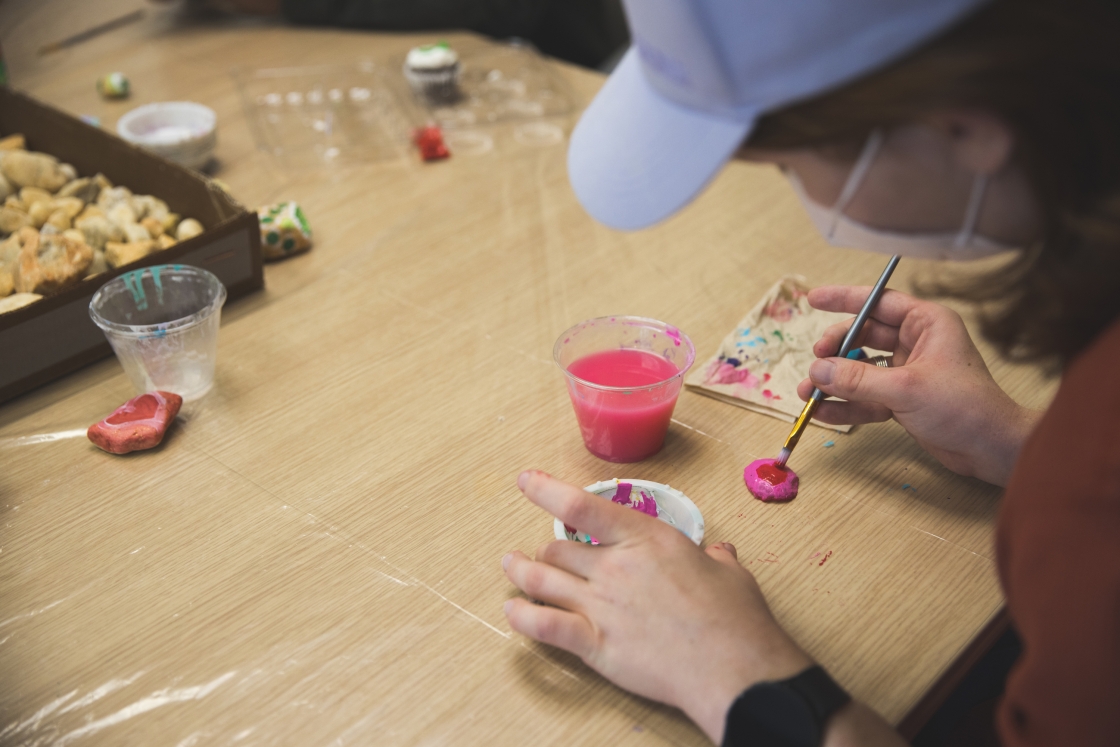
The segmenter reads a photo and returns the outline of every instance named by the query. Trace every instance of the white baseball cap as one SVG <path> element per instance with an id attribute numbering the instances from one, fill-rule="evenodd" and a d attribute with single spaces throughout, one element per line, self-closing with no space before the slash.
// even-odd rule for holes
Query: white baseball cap
<path id="1" fill-rule="evenodd" d="M 670 216 L 694 198 L 742 144 L 762 114 L 838 86 L 895 59 L 946 28 L 988 0 L 623 0 L 634 43 L 582 116 L 572 134 L 568 156 L 569 178 L 580 202 L 593 217 L 611 227 L 626 230 L 644 228 Z"/>

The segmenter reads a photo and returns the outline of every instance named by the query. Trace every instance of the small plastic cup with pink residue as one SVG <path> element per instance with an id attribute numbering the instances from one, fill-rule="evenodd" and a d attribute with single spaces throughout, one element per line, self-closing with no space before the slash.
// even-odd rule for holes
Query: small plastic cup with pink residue
<path id="1" fill-rule="evenodd" d="M 583 488 L 588 492 L 655 517 L 682 532 L 698 545 L 702 542 L 705 530 L 704 519 L 696 505 L 681 492 L 667 485 L 644 480 L 616 478 L 599 482 Z M 567 527 L 559 518 L 554 521 L 555 538 L 577 541 L 587 544 L 599 544 L 593 537 L 573 527 Z"/>

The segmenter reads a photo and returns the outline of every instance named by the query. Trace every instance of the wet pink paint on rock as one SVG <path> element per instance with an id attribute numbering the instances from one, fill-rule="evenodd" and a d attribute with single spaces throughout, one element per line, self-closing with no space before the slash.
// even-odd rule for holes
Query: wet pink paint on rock
<path id="1" fill-rule="evenodd" d="M 788 468 L 777 467 L 775 459 L 760 459 L 752 462 L 744 469 L 744 481 L 752 495 L 763 501 L 788 501 L 796 497 L 799 487 L 799 479 L 796 473 Z"/>

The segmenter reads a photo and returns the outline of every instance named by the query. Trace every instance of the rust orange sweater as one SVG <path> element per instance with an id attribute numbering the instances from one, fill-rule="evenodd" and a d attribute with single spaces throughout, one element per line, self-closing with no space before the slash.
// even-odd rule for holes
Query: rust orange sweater
<path id="1" fill-rule="evenodd" d="M 1011 617 L 1023 643 L 1023 653 L 1010 674 L 996 720 L 1003 747 L 1062 745 L 1089 747 L 1120 745 L 1120 322 L 1116 322 L 1067 367 L 1057 396 L 1023 449 L 1003 499 L 997 533 L 997 559 Z"/>

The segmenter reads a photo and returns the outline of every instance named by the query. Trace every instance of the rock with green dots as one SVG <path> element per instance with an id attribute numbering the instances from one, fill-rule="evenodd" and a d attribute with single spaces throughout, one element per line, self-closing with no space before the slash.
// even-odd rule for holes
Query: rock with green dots
<path id="1" fill-rule="evenodd" d="M 265 260 L 276 260 L 304 252 L 311 248 L 312 231 L 302 210 L 296 202 L 287 201 L 260 208 L 258 212 L 260 226 L 262 253 Z"/>
<path id="2" fill-rule="evenodd" d="M 108 99 L 120 99 L 127 98 L 130 94 L 130 81 L 125 75 L 119 72 L 114 72 L 101 77 L 96 82 L 96 88 L 103 98 Z"/>

